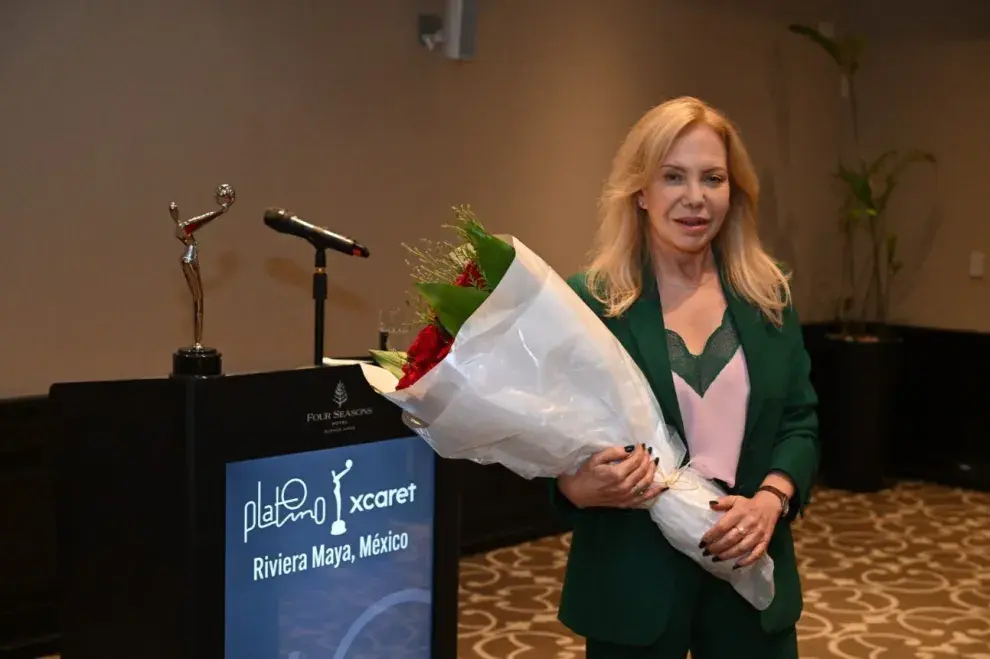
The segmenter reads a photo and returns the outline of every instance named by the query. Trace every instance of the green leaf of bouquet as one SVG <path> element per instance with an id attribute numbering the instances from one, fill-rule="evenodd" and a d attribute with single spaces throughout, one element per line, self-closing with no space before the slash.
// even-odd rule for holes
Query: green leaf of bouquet
<path id="1" fill-rule="evenodd" d="M 484 277 L 488 290 L 494 290 L 499 284 L 515 257 L 515 250 L 511 245 L 487 232 L 469 206 L 459 206 L 454 208 L 459 233 L 469 242 L 474 249 L 477 266 Z"/>
<path id="2" fill-rule="evenodd" d="M 515 250 L 510 244 L 490 234 L 484 233 L 473 240 L 478 266 L 484 277 L 489 289 L 494 290 L 499 284 L 515 258 Z"/>
<path id="3" fill-rule="evenodd" d="M 452 336 L 456 336 L 461 327 L 488 297 L 489 292 L 473 287 L 464 287 L 440 283 L 420 283 L 416 286 L 424 298 L 436 314 L 443 328 Z"/>
<path id="4" fill-rule="evenodd" d="M 373 360 L 377 365 L 386 370 L 400 380 L 404 376 L 403 367 L 406 361 L 406 353 L 395 351 L 369 350 Z"/>

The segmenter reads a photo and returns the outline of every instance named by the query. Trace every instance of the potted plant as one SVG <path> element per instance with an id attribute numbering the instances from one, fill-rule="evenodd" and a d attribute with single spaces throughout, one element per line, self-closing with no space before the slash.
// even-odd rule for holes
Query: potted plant
<path id="1" fill-rule="evenodd" d="M 833 327 L 811 351 L 819 396 L 824 478 L 835 486 L 860 491 L 876 490 L 884 487 L 886 456 L 892 433 L 903 340 L 890 322 L 890 289 L 903 265 L 898 255 L 898 237 L 888 217 L 889 203 L 903 173 L 913 165 L 937 162 L 932 153 L 915 149 L 906 151 L 888 150 L 868 156 L 862 147 L 856 81 L 866 43 L 860 36 L 833 38 L 808 25 L 792 24 L 788 30 L 818 45 L 837 66 L 851 121 L 854 157 L 847 162 L 840 161 L 833 175 L 843 190 L 837 225 L 842 237 L 840 294 L 836 302 Z"/>

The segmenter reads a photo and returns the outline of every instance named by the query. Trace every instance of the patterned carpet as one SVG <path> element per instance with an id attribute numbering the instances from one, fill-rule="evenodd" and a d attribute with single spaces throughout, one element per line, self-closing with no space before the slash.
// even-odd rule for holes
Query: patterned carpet
<path id="1" fill-rule="evenodd" d="M 854 495 L 837 491 L 819 491 L 806 517 L 794 524 L 805 595 L 805 613 L 799 625 L 801 659 L 940 659 L 952 657 L 990 659 L 990 494 L 909 483 L 872 495 Z M 459 659 L 584 659 L 584 643 L 555 620 L 569 538 L 566 534 L 461 560 Z"/>

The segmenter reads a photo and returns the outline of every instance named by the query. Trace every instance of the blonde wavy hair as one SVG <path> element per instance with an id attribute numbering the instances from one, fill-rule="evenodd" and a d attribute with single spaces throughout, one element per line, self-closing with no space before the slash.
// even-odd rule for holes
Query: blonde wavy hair
<path id="1" fill-rule="evenodd" d="M 723 114 L 697 98 L 679 97 L 652 108 L 633 126 L 617 152 L 600 201 L 600 225 L 587 274 L 588 291 L 604 305 L 607 317 L 619 316 L 631 306 L 643 290 L 643 268 L 650 256 L 650 218 L 638 205 L 637 196 L 651 182 L 677 138 L 688 128 L 699 123 L 707 124 L 722 138 L 726 146 L 730 189 L 730 205 L 722 227 L 713 242 L 728 283 L 737 294 L 758 308 L 776 326 L 781 326 L 783 311 L 790 302 L 789 278 L 763 248 L 757 231 L 756 214 L 759 192 L 759 180 L 738 131 Z"/>

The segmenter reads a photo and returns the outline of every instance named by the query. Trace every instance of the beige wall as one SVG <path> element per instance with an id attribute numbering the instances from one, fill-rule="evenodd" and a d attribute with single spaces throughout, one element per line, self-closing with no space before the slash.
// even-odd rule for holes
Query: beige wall
<path id="1" fill-rule="evenodd" d="M 990 292 L 985 279 L 971 279 L 968 274 L 970 251 L 990 252 L 990 226 L 982 196 L 990 184 L 990 2 L 975 1 L 936 3 L 880 1 L 850 4 L 852 10 L 846 18 L 849 29 L 869 35 L 869 50 L 861 76 L 863 147 L 876 154 L 888 148 L 932 150 L 940 161 L 937 168 L 918 167 L 904 178 L 891 208 L 891 217 L 904 252 L 906 267 L 892 291 L 892 320 L 916 325 L 990 332 Z"/>
<path id="2" fill-rule="evenodd" d="M 110 2 L 7 0 L 0 11 L 0 178 L 5 246 L 0 263 L 0 396 L 43 392 L 56 380 L 159 376 L 169 372 L 171 351 L 189 341 L 189 304 L 167 206 L 176 200 L 184 217 L 213 208 L 212 189 L 223 181 L 235 185 L 239 199 L 229 214 L 201 233 L 203 274 L 207 292 L 206 342 L 223 349 L 227 372 L 305 365 L 311 355 L 311 251 L 303 241 L 273 233 L 260 222 L 264 207 L 278 205 L 367 243 L 373 254 L 368 262 L 331 254 L 327 353 L 354 354 L 374 345 L 379 311 L 400 305 L 408 282 L 401 241 L 440 237 L 450 204 L 472 203 L 490 228 L 516 234 L 565 275 L 580 267 L 594 228 L 596 196 L 614 150 L 628 126 L 648 107 L 674 94 L 698 94 L 728 111 L 745 133 L 765 186 L 762 226 L 771 248 L 797 268 L 796 298 L 806 320 L 825 318 L 833 290 L 834 199 L 825 182 L 839 152 L 839 102 L 833 70 L 818 53 L 785 32 L 788 21 L 836 20 L 839 2 L 620 0 L 481 0 L 477 60 L 459 64 L 427 51 L 415 42 L 416 14 L 439 7 L 437 0 L 233 1 Z M 959 245 L 989 237 L 979 220 L 965 217 L 987 164 L 986 129 L 970 138 L 953 132 L 961 120 L 987 116 L 984 106 L 959 104 L 951 123 L 924 130 L 932 111 L 903 107 L 932 92 L 904 79 L 918 66 L 923 79 L 947 75 L 947 92 L 972 94 L 989 55 L 972 43 L 931 46 L 932 58 L 912 50 L 917 41 L 893 36 L 882 52 L 903 62 L 870 66 L 877 83 L 868 122 L 878 141 L 929 139 L 938 152 L 958 149 L 938 181 L 947 209 L 959 215 L 939 239 L 918 283 L 896 308 L 905 320 L 988 329 L 990 314 L 976 308 L 982 289 L 972 287 L 969 308 L 930 308 L 959 273 L 936 274 L 958 258 Z"/>

